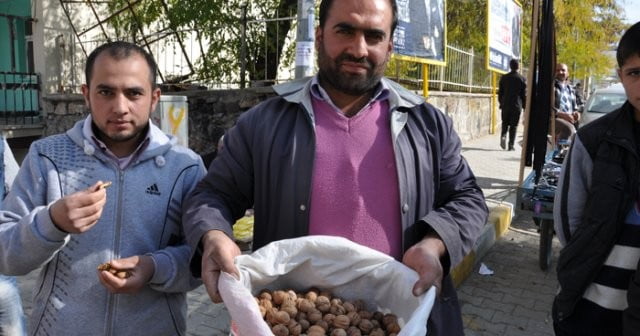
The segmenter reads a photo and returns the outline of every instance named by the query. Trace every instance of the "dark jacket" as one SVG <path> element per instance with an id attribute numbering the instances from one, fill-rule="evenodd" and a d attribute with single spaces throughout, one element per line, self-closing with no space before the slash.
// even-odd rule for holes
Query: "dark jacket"
<path id="1" fill-rule="evenodd" d="M 236 126 L 225 135 L 225 148 L 212 163 L 208 174 L 193 193 L 183 217 L 189 242 L 196 250 L 203 234 L 212 229 L 222 230 L 232 237 L 231 224 L 255 203 L 254 250 L 272 241 L 308 235 L 311 179 L 315 154 L 314 116 L 309 91 L 309 79 L 288 84 L 275 89 L 279 95 L 260 104 L 241 116 Z M 389 80 L 383 79 L 384 86 L 388 88 L 392 135 L 399 183 L 401 218 L 403 229 L 403 250 L 407 249 L 421 240 L 428 231 L 435 230 L 447 246 L 448 256 L 442 261 L 446 275 L 452 265 L 456 265 L 471 249 L 486 221 L 487 210 L 483 195 L 468 165 L 460 153 L 461 143 L 449 118 L 419 97 Z M 463 330 L 454 288 L 448 275 L 444 281 L 442 298 L 438 300 L 432 316 L 438 316 L 444 323 L 458 324 L 450 328 L 435 324 L 431 329 L 437 335 L 437 329 L 448 336 L 447 330 Z M 201 255 L 196 251 L 191 263 L 193 272 L 199 274 Z"/>
<path id="2" fill-rule="evenodd" d="M 640 165 L 633 127 L 633 107 L 628 102 L 618 110 L 604 116 L 580 129 L 565 162 L 563 173 L 556 193 L 554 215 L 556 229 L 562 242 L 566 241 L 566 245 L 560 252 L 557 269 L 558 280 L 561 288 L 554 301 L 553 316 L 555 320 L 562 320 L 572 314 L 576 304 L 580 299 L 588 285 L 594 280 L 612 248 L 618 240 L 625 217 L 631 209 L 633 201 L 638 194 Z M 572 188 L 572 185 L 583 183 L 584 187 Z M 583 182 L 591 179 L 590 185 Z M 581 193 L 575 190 L 587 191 Z"/>
<path id="3" fill-rule="evenodd" d="M 519 111 L 526 106 L 526 79 L 516 71 L 512 71 L 500 77 L 499 86 L 498 97 L 500 109 L 513 110 Z"/>

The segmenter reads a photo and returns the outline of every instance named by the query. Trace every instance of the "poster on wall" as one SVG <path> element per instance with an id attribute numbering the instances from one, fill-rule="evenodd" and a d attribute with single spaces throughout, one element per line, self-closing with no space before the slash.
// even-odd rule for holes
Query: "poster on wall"
<path id="1" fill-rule="evenodd" d="M 513 0 L 488 0 L 488 42 L 487 69 L 503 73 L 509 72 L 509 61 L 512 59 L 521 59 L 521 32 L 523 11 L 521 5 L 517 2 Z"/>
<path id="2" fill-rule="evenodd" d="M 417 62 L 444 65 L 445 61 L 446 29 L 445 0 L 396 0 L 398 12 L 398 24 L 394 33 L 394 57 Z"/>

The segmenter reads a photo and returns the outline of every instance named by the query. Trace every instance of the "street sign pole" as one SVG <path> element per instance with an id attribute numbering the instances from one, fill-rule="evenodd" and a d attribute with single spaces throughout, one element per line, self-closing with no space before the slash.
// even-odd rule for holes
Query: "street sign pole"
<path id="1" fill-rule="evenodd" d="M 295 72 L 295 78 L 297 79 L 313 75 L 314 55 L 314 0 L 298 0 L 298 13 L 297 11 L 298 21 L 296 43 Z"/>

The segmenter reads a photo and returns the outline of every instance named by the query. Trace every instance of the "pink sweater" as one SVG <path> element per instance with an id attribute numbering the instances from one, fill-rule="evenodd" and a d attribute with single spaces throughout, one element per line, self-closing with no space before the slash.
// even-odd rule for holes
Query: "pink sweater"
<path id="1" fill-rule="evenodd" d="M 389 255 L 398 260 L 402 259 L 401 241 L 402 237 L 400 205 L 397 173 L 390 129 L 390 117 L 387 100 L 380 101 L 376 100 L 350 119 L 336 111 L 326 102 L 313 97 L 312 101 L 316 124 L 316 149 L 313 174 L 310 208 L 310 234 L 341 236 Z"/>

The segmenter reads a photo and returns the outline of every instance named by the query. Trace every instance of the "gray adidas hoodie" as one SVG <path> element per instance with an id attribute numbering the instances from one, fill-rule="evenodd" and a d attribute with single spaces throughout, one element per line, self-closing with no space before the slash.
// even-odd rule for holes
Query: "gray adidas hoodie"
<path id="1" fill-rule="evenodd" d="M 11 275 L 23 275 L 40 268 L 40 274 L 34 288 L 34 305 L 29 320 L 29 335 L 184 335 L 186 330 L 186 292 L 201 284 L 188 271 L 190 249 L 185 243 L 181 220 L 182 201 L 206 172 L 199 156 L 187 148 L 176 145 L 176 139 L 166 135 L 151 123 L 149 130 L 149 145 L 123 170 L 82 134 L 83 121 L 79 121 L 74 127 L 65 133 L 48 137 L 32 144 L 0 213 L 0 273 Z M 90 230 L 81 234 L 68 234 L 56 228 L 49 215 L 49 208 L 53 202 L 62 197 L 87 188 L 98 180 L 114 182 L 107 190 L 107 200 L 99 222 Z M 136 294 L 110 294 L 99 281 L 96 266 L 113 259 L 149 254 L 155 263 L 155 272 L 149 284 Z"/>

